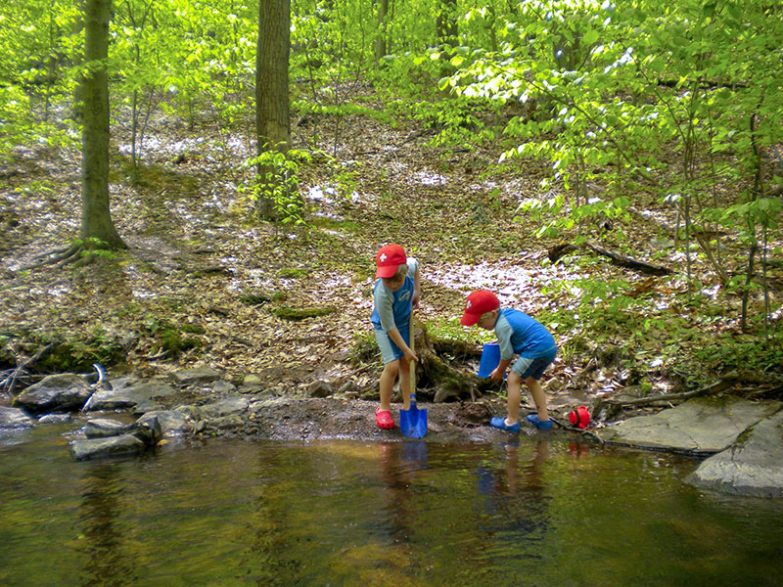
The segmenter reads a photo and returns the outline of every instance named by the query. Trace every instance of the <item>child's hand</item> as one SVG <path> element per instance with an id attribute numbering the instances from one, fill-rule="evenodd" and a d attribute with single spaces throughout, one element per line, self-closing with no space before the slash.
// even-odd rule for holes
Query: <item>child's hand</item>
<path id="1" fill-rule="evenodd" d="M 418 308 L 419 306 L 419 302 L 420 296 L 418 292 L 415 292 L 412 298 L 412 307 L 414 308 Z"/>
<path id="2" fill-rule="evenodd" d="M 490 373 L 489 378 L 491 381 L 496 382 L 500 382 L 503 380 L 504 370 L 501 370 L 499 366 Z"/>
<path id="3" fill-rule="evenodd" d="M 414 362 L 418 363 L 418 359 L 417 355 L 413 353 L 410 349 L 408 349 L 404 351 L 404 355 L 406 359 L 410 362 Z"/>

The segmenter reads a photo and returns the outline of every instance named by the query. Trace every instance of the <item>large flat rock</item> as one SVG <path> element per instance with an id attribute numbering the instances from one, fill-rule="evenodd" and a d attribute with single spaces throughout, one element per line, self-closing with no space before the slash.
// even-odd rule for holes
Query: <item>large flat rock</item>
<path id="1" fill-rule="evenodd" d="M 70 446 L 72 454 L 76 460 L 86 460 L 109 457 L 123 456 L 139 454 L 145 450 L 145 445 L 141 440 L 130 434 L 126 434 L 109 438 L 79 439 L 72 441 Z"/>
<path id="2" fill-rule="evenodd" d="M 687 480 L 691 484 L 728 493 L 765 497 L 783 497 L 783 410 L 773 416 L 759 422 L 739 438 L 736 445 L 705 460 Z"/>
<path id="3" fill-rule="evenodd" d="M 162 380 L 139 381 L 123 380 L 118 380 L 113 389 L 104 389 L 96 391 L 92 398 L 90 411 L 133 409 L 140 411 L 147 411 L 158 407 L 156 400 L 171 398 L 177 393 L 174 387 Z"/>
<path id="4" fill-rule="evenodd" d="M 632 418 L 599 432 L 603 440 L 613 443 L 638 447 L 697 453 L 716 453 L 724 450 L 734 443 L 745 430 L 762 420 L 771 416 L 781 409 L 781 402 L 753 402 L 738 398 L 727 397 L 723 398 L 695 398 L 676 407 L 651 416 Z"/>

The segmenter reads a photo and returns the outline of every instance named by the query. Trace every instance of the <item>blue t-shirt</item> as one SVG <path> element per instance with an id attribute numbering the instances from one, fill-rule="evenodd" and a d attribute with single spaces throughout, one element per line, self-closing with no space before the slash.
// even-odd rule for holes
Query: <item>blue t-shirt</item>
<path id="1" fill-rule="evenodd" d="M 393 292 L 384 286 L 382 279 L 378 278 L 374 284 L 373 293 L 374 304 L 371 319 L 374 329 L 389 331 L 408 324 L 412 310 L 412 303 L 415 286 L 414 278 L 418 267 L 417 261 L 413 258 L 407 258 L 408 272 L 401 287 L 397 291 Z"/>
<path id="2" fill-rule="evenodd" d="M 508 308 L 510 309 L 501 309 L 495 324 L 495 331 L 500 347 L 502 360 L 510 360 L 514 354 L 532 359 L 550 356 L 556 351 L 557 346 L 553 337 L 545 327 L 535 319 L 520 311 Z"/>

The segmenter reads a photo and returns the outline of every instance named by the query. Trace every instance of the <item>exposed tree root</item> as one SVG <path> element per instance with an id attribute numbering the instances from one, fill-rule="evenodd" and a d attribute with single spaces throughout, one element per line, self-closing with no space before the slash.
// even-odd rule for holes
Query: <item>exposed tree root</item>
<path id="1" fill-rule="evenodd" d="M 427 333 L 425 327 L 419 321 L 415 321 L 414 330 L 416 353 L 419 358 L 419 364 L 417 368 L 417 395 L 423 398 L 430 399 L 436 403 L 452 401 L 475 400 L 483 395 L 482 393 L 493 389 L 497 389 L 497 385 L 479 378 L 471 372 L 453 365 L 442 356 L 451 354 L 456 360 L 479 357 L 480 351 L 467 343 L 460 341 L 432 340 Z"/>
<path id="2" fill-rule="evenodd" d="M 72 264 L 77 267 L 85 266 L 93 263 L 95 259 L 94 255 L 89 254 L 90 249 L 82 243 L 77 242 L 69 246 L 44 253 L 36 257 L 37 263 L 33 263 L 33 268 L 50 265 L 55 265 L 57 268 Z"/>

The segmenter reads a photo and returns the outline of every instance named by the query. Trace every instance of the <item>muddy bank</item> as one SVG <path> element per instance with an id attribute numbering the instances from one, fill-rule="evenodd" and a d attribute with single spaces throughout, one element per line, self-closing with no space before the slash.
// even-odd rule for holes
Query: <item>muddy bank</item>
<path id="1" fill-rule="evenodd" d="M 394 404 L 392 410 L 396 427 L 389 431 L 377 429 L 374 413 L 378 402 L 352 397 L 348 394 L 334 394 L 328 397 L 293 397 L 256 386 L 235 386 L 212 370 L 203 369 L 177 373 L 175 377 L 142 379 L 131 376 L 115 379 L 110 386 L 90 382 L 78 374 L 52 375 L 24 390 L 0 414 L 0 429 L 8 433 L 54 422 L 73 422 L 72 438 L 79 443 L 73 454 L 80 460 L 146 450 L 161 441 L 204 438 L 243 438 L 263 440 L 310 441 L 325 439 L 347 439 L 377 441 L 403 438 L 399 428 L 400 403 Z M 491 416 L 505 414 L 505 400 L 492 393 L 475 402 L 419 403 L 428 413 L 428 439 L 437 442 L 490 442 L 508 435 L 488 426 Z M 538 433 L 532 426 L 523 428 L 523 434 Z M 132 441 L 129 435 L 141 438 L 144 446 Z M 105 440 L 116 436 L 116 442 Z"/>
<path id="2" fill-rule="evenodd" d="M 379 430 L 375 424 L 376 402 L 351 399 L 317 398 L 295 399 L 280 398 L 276 399 L 236 401 L 228 399 L 215 404 L 200 407 L 188 406 L 182 410 L 196 435 L 231 437 L 241 436 L 258 439 L 311 441 L 321 439 L 347 439 L 375 441 L 403 438 L 399 428 L 399 405 L 394 405 L 392 411 L 396 426 L 391 430 Z M 490 428 L 487 424 L 491 415 L 501 414 L 505 403 L 497 398 L 473 403 L 419 404 L 428 414 L 428 439 L 440 442 L 488 442 L 503 437 L 506 433 Z M 534 434 L 535 430 L 531 426 L 529 433 Z"/>

